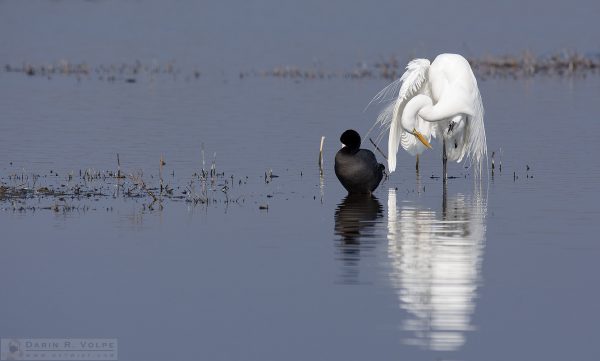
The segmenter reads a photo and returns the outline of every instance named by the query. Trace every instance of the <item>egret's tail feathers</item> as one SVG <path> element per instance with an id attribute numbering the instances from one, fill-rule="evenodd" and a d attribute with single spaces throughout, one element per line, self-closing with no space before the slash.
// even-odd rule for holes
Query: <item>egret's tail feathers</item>
<path id="1" fill-rule="evenodd" d="M 485 162 L 485 171 L 487 175 L 487 146 L 484 122 L 484 109 L 480 93 L 478 91 L 474 100 L 474 109 L 475 109 L 473 117 L 469 117 L 470 124 L 469 125 L 469 132 L 467 136 L 468 143 L 467 158 L 474 168 L 473 172 L 476 177 L 481 177 L 484 170 L 484 160 Z"/>
<path id="2" fill-rule="evenodd" d="M 364 110 L 366 111 L 372 103 L 376 102 L 377 103 L 382 103 L 386 102 L 391 101 L 397 98 L 402 82 L 402 78 L 400 78 L 395 80 L 388 85 L 379 92 L 367 105 Z"/>

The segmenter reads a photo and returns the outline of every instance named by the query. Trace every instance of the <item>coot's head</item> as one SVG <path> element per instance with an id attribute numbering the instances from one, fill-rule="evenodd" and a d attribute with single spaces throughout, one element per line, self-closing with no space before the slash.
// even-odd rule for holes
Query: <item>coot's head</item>
<path id="1" fill-rule="evenodd" d="M 352 149 L 356 148 L 357 150 L 360 146 L 361 142 L 361 138 L 359 134 L 355 130 L 349 129 L 342 133 L 340 140 L 345 146 L 350 148 Z"/>

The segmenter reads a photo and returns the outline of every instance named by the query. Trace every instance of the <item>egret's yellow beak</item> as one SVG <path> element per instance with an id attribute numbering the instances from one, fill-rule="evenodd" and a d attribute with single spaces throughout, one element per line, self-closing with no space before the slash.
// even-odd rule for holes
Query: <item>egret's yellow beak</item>
<path id="1" fill-rule="evenodd" d="M 427 148 L 431 149 L 432 147 L 425 137 L 419 132 L 415 129 L 413 129 L 413 135 L 422 142 L 423 145 Z"/>

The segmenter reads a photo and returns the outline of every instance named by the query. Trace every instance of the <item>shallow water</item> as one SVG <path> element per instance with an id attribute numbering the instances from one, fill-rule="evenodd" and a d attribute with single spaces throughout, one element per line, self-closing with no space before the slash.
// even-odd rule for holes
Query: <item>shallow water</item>
<path id="1" fill-rule="evenodd" d="M 364 134 L 371 126 L 377 109 L 362 112 L 367 102 L 386 83 L 382 80 L 331 79 L 311 81 L 237 76 L 245 65 L 228 57 L 241 51 L 216 44 L 217 54 L 230 59 L 217 68 L 218 56 L 184 51 L 192 36 L 179 42 L 168 42 L 165 51 L 183 62 L 208 68 L 197 81 L 166 74 L 132 84 L 73 77 L 32 77 L 0 71 L 0 155 L 0 176 L 6 184 L 12 174 L 42 174 L 35 187 L 60 184 L 68 174 L 82 169 L 115 170 L 118 152 L 124 173 L 143 171 L 147 182 L 156 187 L 160 156 L 166 160 L 166 182 L 182 187 L 202 168 L 202 143 L 207 165 L 216 157 L 217 170 L 235 178 L 228 195 L 240 201 L 226 204 L 217 190 L 214 205 L 196 205 L 183 201 L 165 201 L 162 209 L 148 210 L 149 199 L 112 197 L 64 202 L 88 207 L 66 212 L 39 210 L 18 211 L 10 202 L 0 201 L 0 279 L 4 289 L 0 310 L 0 337 L 118 337 L 120 359 L 265 359 L 556 360 L 599 360 L 600 350 L 595 342 L 600 316 L 598 220 L 599 122 L 594 118 L 600 77 L 489 79 L 479 82 L 484 101 L 489 152 L 495 151 L 495 172 L 478 185 L 462 165 L 451 164 L 447 189 L 442 186 L 439 144 L 421 158 L 420 174 L 415 174 L 413 158 L 400 153 L 398 169 L 371 197 L 346 197 L 332 170 L 340 132 L 352 127 Z M 150 25 L 157 14 L 126 22 L 126 15 L 136 12 L 143 3 L 125 2 L 113 20 L 131 33 L 139 47 L 126 47 L 127 40 L 116 40 L 114 30 L 106 30 L 117 45 L 104 56 L 84 38 L 105 25 L 99 19 L 79 34 L 64 32 L 76 42 L 74 46 L 39 48 L 36 26 L 21 34 L 24 25 L 14 19 L 0 24 L 19 36 L 0 35 L 4 45 L 0 61 L 53 61 L 62 56 L 73 59 L 77 49 L 98 63 L 151 58 L 160 47 L 135 24 Z M 0 2 L 0 14 L 30 12 L 33 19 L 67 10 L 55 35 L 76 25 L 74 18 L 87 18 L 90 5 L 106 20 L 112 11 L 105 2 L 58 2 Z M 301 57 L 299 50 L 275 51 L 284 35 L 265 36 L 258 20 L 246 37 L 271 39 L 262 45 L 276 54 L 270 62 L 261 51 L 248 53 L 249 68 L 262 68 Z M 169 40 L 198 25 L 190 14 L 167 30 L 151 30 Z M 360 57 L 342 43 L 330 53 L 329 63 L 347 65 L 342 55 Z M 320 178 L 317 159 L 320 136 L 326 136 L 324 176 Z M 318 32 L 307 34 L 287 29 L 304 44 L 320 38 Z M 389 49 L 383 41 L 370 44 L 366 56 Z M 56 203 L 56 199 L 25 200 L 32 207 Z M 472 46 L 486 53 L 485 30 Z M 328 55 L 322 43 L 316 42 L 313 52 Z M 264 173 L 271 169 L 278 177 L 266 183 Z M 424 38 L 428 51 L 438 46 Z M 581 21 L 581 28 L 598 26 Z M 165 18 L 178 18 L 176 10 Z M 544 21 L 559 17 L 550 13 Z M 325 5 L 324 13 L 336 10 Z"/>

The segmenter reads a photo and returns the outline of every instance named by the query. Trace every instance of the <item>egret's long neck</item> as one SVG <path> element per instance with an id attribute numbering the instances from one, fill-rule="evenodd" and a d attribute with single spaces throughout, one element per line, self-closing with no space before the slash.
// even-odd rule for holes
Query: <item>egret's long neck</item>
<path id="1" fill-rule="evenodd" d="M 401 120 L 401 125 L 404 130 L 411 133 L 416 127 L 417 121 L 418 121 L 417 117 L 421 115 L 422 111 L 429 108 L 432 108 L 433 104 L 432 99 L 425 95 L 420 94 L 413 97 L 406 105 L 402 113 Z"/>
<path id="2" fill-rule="evenodd" d="M 418 115 L 424 120 L 430 122 L 435 122 L 450 118 L 459 114 L 467 114 L 472 115 L 473 111 L 468 102 L 467 103 L 463 97 L 458 97 L 451 94 L 438 101 L 435 105 L 430 103 L 419 110 Z"/>

